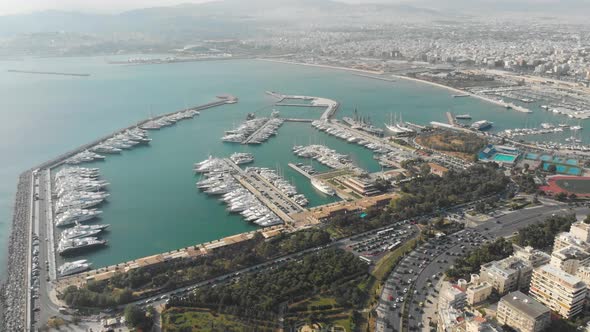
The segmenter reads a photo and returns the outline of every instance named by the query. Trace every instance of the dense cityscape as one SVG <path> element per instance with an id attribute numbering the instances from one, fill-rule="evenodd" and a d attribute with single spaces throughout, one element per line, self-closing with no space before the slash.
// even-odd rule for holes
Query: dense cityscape
<path id="1" fill-rule="evenodd" d="M 140 9 L 118 14 L 47 13 L 0 16 L 0 53 L 5 74 L 21 79 L 34 78 L 67 90 L 88 81 L 107 86 L 127 74 L 142 80 L 169 82 L 176 89 L 195 90 L 181 82 L 183 76 L 206 77 L 202 66 L 223 67 L 291 66 L 306 73 L 302 85 L 334 72 L 352 93 L 398 90 L 407 95 L 407 102 L 396 104 L 399 94 L 372 107 L 326 90 L 310 96 L 304 88 L 287 91 L 287 87 L 256 72 L 256 98 L 237 88 L 243 81 L 227 82 L 227 90 L 197 104 L 142 113 L 99 131 L 103 135 L 50 150 L 55 156 L 20 170 L 13 195 L 12 219 L 0 296 L 0 331 L 379 331 L 501 332 L 590 331 L 590 138 L 585 127 L 590 117 L 590 26 L 575 14 L 525 15 L 521 12 L 494 12 L 488 17 L 420 6 L 352 4 L 327 1 L 254 2 L 250 8 L 235 1 Z M 139 232 L 133 224 L 116 224 L 111 216 L 143 210 L 121 190 L 143 194 L 157 178 L 166 179 L 157 198 L 166 202 L 166 220 L 154 220 L 144 213 L 136 223 L 158 237 L 145 237 L 143 245 L 167 249 L 120 254 L 122 241 L 112 233 Z M 204 220 L 198 227 L 214 228 L 226 223 L 235 228 L 173 245 L 159 243 L 169 234 L 156 226 L 182 227 Z M 193 204 L 203 204 L 199 215 L 176 211 L 178 196 L 188 188 Z M 14 23 L 38 19 L 45 14 L 47 23 L 33 32 Z M 55 96 L 38 98 L 56 109 L 75 107 Z M 51 58 L 74 62 L 75 66 L 47 67 Z M 87 99 L 99 104 L 108 102 L 104 96 Z M 79 24 L 81 18 L 93 22 L 93 29 Z M 269 72 L 279 81 L 293 78 Z M 39 82 L 14 80 L 25 87 Z M 150 153 L 161 163 L 154 166 Z M 157 204 L 148 197 L 143 204 Z"/>

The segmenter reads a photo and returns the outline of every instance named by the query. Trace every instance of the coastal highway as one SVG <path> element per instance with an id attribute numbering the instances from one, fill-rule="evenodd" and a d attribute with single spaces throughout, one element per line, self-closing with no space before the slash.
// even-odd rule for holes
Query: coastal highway
<path id="1" fill-rule="evenodd" d="M 53 243 L 51 202 L 50 177 L 49 171 L 45 170 L 38 171 L 38 186 L 35 188 L 40 197 L 36 202 L 39 209 L 39 213 L 36 217 L 40 242 L 39 264 L 40 270 L 39 298 L 36 303 L 40 311 L 35 312 L 35 318 L 33 324 L 34 328 L 39 328 L 41 324 L 45 323 L 50 317 L 59 315 L 58 309 L 59 305 L 55 304 L 50 298 L 50 294 L 53 290 L 53 283 L 56 278 L 56 266 Z"/>
<path id="2" fill-rule="evenodd" d="M 481 244 L 480 241 L 472 242 L 467 239 L 483 237 L 492 241 L 500 237 L 511 237 L 518 229 L 541 222 L 554 214 L 561 215 L 572 213 L 579 215 L 586 215 L 590 213 L 590 209 L 586 207 L 571 208 L 564 204 L 558 203 L 549 203 L 551 204 L 519 210 L 496 216 L 485 222 L 473 228 L 466 228 L 464 232 L 470 232 L 471 236 L 465 237 L 458 233 L 447 235 L 450 241 L 442 245 L 443 250 L 428 252 L 430 259 L 427 263 L 419 267 L 412 264 L 424 261 L 421 257 L 425 248 L 419 247 L 403 260 L 409 261 L 396 267 L 388 279 L 388 283 L 394 284 L 401 283 L 407 288 L 412 288 L 404 305 L 408 306 L 405 317 L 401 316 L 402 309 L 401 303 L 397 303 L 397 308 L 393 309 L 393 303 L 389 299 L 389 295 L 382 292 L 378 307 L 384 317 L 382 324 L 400 331 L 402 330 L 402 318 L 406 319 L 405 326 L 418 328 L 421 321 L 426 326 L 428 326 L 421 310 L 417 310 L 419 302 L 423 302 L 426 306 L 433 305 L 427 302 L 427 298 L 436 296 L 435 292 L 426 287 L 428 282 L 437 283 L 432 277 L 434 274 L 443 273 L 453 264 L 455 260 Z M 394 299 L 403 295 L 399 290 L 393 295 Z M 408 278 L 414 278 L 412 284 L 407 283 Z M 408 273 L 410 269 L 414 269 L 413 273 Z M 413 290 L 417 290 L 417 294 L 413 294 Z"/>

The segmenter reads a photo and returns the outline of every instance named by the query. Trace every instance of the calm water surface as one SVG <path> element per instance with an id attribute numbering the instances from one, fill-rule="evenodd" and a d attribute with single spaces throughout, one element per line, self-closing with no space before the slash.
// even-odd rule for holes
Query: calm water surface
<path id="1" fill-rule="evenodd" d="M 349 72 L 247 60 L 183 63 L 163 65 L 108 65 L 102 57 L 88 58 L 58 58 L 0 62 L 0 157 L 2 161 L 0 172 L 0 272 L 4 272 L 6 247 L 10 228 L 12 204 L 18 174 L 24 170 L 93 139 L 150 116 L 212 101 L 216 95 L 227 93 L 240 97 L 239 103 L 202 111 L 201 116 L 155 132 L 149 132 L 153 143 L 89 165 L 100 168 L 102 176 L 111 183 L 109 201 L 100 208 L 104 211 L 101 222 L 111 224 L 111 230 L 103 236 L 109 241 L 109 247 L 84 255 L 98 267 L 211 240 L 256 228 L 237 216 L 228 214 L 224 206 L 216 200 L 198 192 L 194 184 L 198 179 L 192 172 L 192 165 L 210 155 L 227 156 L 235 151 L 253 152 L 256 158 L 254 165 L 279 169 L 315 206 L 332 200 L 316 192 L 306 180 L 287 166 L 288 162 L 310 162 L 296 158 L 291 151 L 291 146 L 313 143 L 325 144 L 340 152 L 351 154 L 357 164 L 371 171 L 379 169 L 368 150 L 316 131 L 307 124 L 287 123 L 279 129 L 279 134 L 260 146 L 246 146 L 225 144 L 220 141 L 223 131 L 238 125 L 250 111 L 260 116 L 271 114 L 274 100 L 263 92 L 270 90 L 291 94 L 320 96 L 338 100 L 342 105 L 336 117 L 351 115 L 355 108 L 379 126 L 389 120 L 391 113 L 402 113 L 404 120 L 424 125 L 432 121 L 446 121 L 445 112 L 470 113 L 475 120 L 486 119 L 494 122 L 494 130 L 538 125 L 542 122 L 560 123 L 567 119 L 538 110 L 529 115 L 508 110 L 471 98 L 452 98 L 449 91 L 413 82 L 387 82 L 355 76 Z M 276 107 L 284 117 L 320 117 L 321 109 L 300 107 Z M 8 69 L 91 73 L 90 77 L 51 76 L 8 73 Z M 583 133 L 583 139 L 588 142 L 588 135 Z"/>

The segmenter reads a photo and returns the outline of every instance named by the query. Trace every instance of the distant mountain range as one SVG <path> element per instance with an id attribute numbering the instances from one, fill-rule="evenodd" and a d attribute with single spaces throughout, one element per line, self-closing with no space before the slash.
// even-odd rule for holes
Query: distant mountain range
<path id="1" fill-rule="evenodd" d="M 222 29 L 221 24 L 251 24 L 255 25 L 259 22 L 277 22 L 290 23 L 313 22 L 320 18 L 335 18 L 358 17 L 363 14 L 365 20 L 370 20 L 372 14 L 401 16 L 439 15 L 436 11 L 403 4 L 390 5 L 384 4 L 349 4 L 328 0 L 224 0 L 198 4 L 186 4 L 175 6 L 138 9 L 112 15 L 59 11 L 44 11 L 27 14 L 0 16 L 0 35 L 5 36 L 17 34 L 56 31 L 83 33 L 103 33 L 127 31 L 140 31 L 144 32 L 169 30 L 198 29 L 205 24 L 214 25 Z M 339 23 L 344 25 L 346 20 Z"/>
<path id="2" fill-rule="evenodd" d="M 28 14 L 0 16 L 0 36 L 4 37 L 18 34 L 63 31 L 84 34 L 96 34 L 120 32 L 163 33 L 216 33 L 222 35 L 232 31 L 237 34 L 251 32 L 261 24 L 278 22 L 282 24 L 330 23 L 344 25 L 348 22 L 360 21 L 385 23 L 405 18 L 420 18 L 455 17 L 465 14 L 480 16 L 511 14 L 525 15 L 546 13 L 550 15 L 587 15 L 590 11 L 590 0 L 375 0 L 383 3 L 371 4 L 367 0 L 359 4 L 353 4 L 329 0 L 221 0 L 207 3 L 138 9 L 112 15 L 57 11 L 45 11 Z"/>

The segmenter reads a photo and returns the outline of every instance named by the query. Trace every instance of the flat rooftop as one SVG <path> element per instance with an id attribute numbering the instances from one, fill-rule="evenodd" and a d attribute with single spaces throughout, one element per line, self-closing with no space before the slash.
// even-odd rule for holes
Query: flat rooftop
<path id="1" fill-rule="evenodd" d="M 546 307 L 532 298 L 526 295 L 519 291 L 508 293 L 508 294 L 501 298 L 501 301 L 524 314 L 532 318 L 536 318 L 542 315 L 548 314 L 551 311 Z"/>

